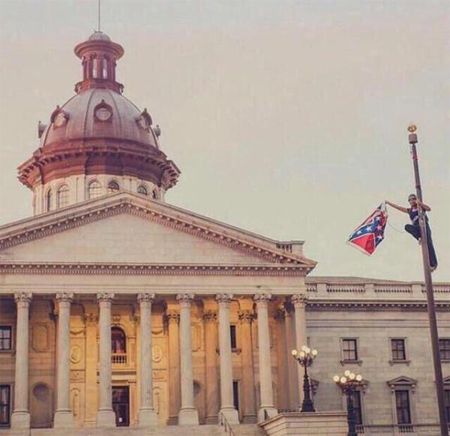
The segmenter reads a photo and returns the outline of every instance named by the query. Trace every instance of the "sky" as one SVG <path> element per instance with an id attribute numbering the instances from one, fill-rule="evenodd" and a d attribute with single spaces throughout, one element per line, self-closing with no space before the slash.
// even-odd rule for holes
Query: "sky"
<path id="1" fill-rule="evenodd" d="M 178 185 L 167 193 L 167 202 L 278 240 L 305 240 L 304 255 L 319 262 L 312 275 L 368 277 L 399 280 L 421 280 L 423 276 L 420 250 L 416 241 L 402 230 L 409 217 L 390 208 L 386 237 L 373 256 L 366 256 L 346 244 L 347 235 L 385 199 L 406 206 L 408 194 L 415 191 L 407 128 L 413 121 L 418 127 L 418 150 L 425 202 L 431 206 L 430 221 L 440 265 L 432 277 L 437 281 L 450 281 L 450 1 L 442 0 L 335 1 L 331 0 L 102 0 L 101 29 L 125 48 L 125 54 L 118 64 L 118 80 L 126 86 L 124 94 L 142 109 L 146 107 L 162 130 L 161 147 L 182 171 Z M 2 85 L 0 111 L 0 225 L 32 215 L 31 192 L 17 181 L 17 168 L 38 146 L 37 121 L 47 122 L 53 109 L 73 96 L 73 85 L 81 78 L 81 67 L 72 47 L 87 38 L 97 26 L 97 0 L 0 0 L 0 78 Z"/>

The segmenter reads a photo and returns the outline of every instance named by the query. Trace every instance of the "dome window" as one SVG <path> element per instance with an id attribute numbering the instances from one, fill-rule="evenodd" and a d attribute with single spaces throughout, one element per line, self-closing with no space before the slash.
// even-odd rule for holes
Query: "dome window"
<path id="1" fill-rule="evenodd" d="M 88 198 L 90 199 L 94 199 L 100 197 L 102 194 L 102 187 L 100 183 L 96 180 L 93 180 L 88 186 Z"/>
<path id="2" fill-rule="evenodd" d="M 158 192 L 156 189 L 152 191 L 152 198 L 156 200 L 158 199 Z"/>
<path id="3" fill-rule="evenodd" d="M 119 191 L 120 189 L 119 184 L 115 181 L 110 181 L 108 185 L 107 192 L 110 193 L 114 193 Z"/>
<path id="4" fill-rule="evenodd" d="M 69 187 L 65 184 L 58 188 L 56 199 L 57 201 L 57 208 L 61 208 L 67 206 L 69 203 Z"/>
<path id="5" fill-rule="evenodd" d="M 52 207 L 52 191 L 53 190 L 49 189 L 46 194 L 45 200 L 46 206 L 46 211 L 50 211 Z"/>
<path id="6" fill-rule="evenodd" d="M 144 185 L 140 185 L 137 190 L 138 194 L 139 194 L 143 195 L 148 196 L 148 192 L 146 187 Z"/>
<path id="7" fill-rule="evenodd" d="M 107 104 L 103 99 L 94 109 L 94 117 L 96 121 L 102 122 L 106 122 L 111 121 L 113 112 L 111 106 Z"/>
<path id="8" fill-rule="evenodd" d="M 57 128 L 62 127 L 66 125 L 69 118 L 69 115 L 63 110 L 58 106 L 57 106 L 55 110 L 53 112 L 50 119 L 53 124 L 53 128 Z"/>

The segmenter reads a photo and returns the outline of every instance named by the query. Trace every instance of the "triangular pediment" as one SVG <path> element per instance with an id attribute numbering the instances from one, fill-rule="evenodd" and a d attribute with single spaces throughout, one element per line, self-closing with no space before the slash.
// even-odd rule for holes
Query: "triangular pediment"
<path id="1" fill-rule="evenodd" d="M 417 384 L 417 380 L 411 378 L 406 376 L 400 376 L 391 380 L 387 381 L 387 383 L 391 388 L 404 386 L 407 387 L 413 387 Z"/>
<path id="2" fill-rule="evenodd" d="M 273 264 L 304 269 L 306 273 L 315 266 L 314 262 L 300 255 L 289 252 L 289 247 L 281 243 L 228 225 L 161 202 L 147 200 L 130 193 L 123 192 L 82 203 L 5 226 L 0 228 L 0 262 L 31 262 L 102 263 L 159 264 L 163 265 L 184 264 L 264 265 Z"/>

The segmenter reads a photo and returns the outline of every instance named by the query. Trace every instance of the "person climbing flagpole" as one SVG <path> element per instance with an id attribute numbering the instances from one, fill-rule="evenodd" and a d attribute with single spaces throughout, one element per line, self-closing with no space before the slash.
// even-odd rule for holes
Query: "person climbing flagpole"
<path id="1" fill-rule="evenodd" d="M 430 263 L 430 255 L 428 238 L 427 223 L 424 208 L 419 205 L 423 205 L 422 190 L 419 171 L 418 158 L 416 146 L 418 141 L 416 132 L 417 128 L 414 124 L 408 127 L 409 134 L 408 138 L 411 149 L 411 155 L 413 162 L 417 198 L 418 202 L 418 219 L 420 228 L 421 246 L 425 281 L 427 300 L 427 305 L 430 328 L 431 343 L 434 367 L 436 392 L 438 406 L 441 436 L 448 436 L 448 426 L 445 412 L 444 389 L 441 360 L 440 355 L 438 334 L 435 305 Z"/>

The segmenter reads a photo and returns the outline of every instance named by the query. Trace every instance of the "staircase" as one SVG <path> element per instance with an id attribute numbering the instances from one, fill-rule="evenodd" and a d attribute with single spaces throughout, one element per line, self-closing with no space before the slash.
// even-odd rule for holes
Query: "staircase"
<path id="1" fill-rule="evenodd" d="M 164 426 L 147 429 L 143 429 L 130 427 L 100 428 L 86 428 L 69 430 L 55 429 L 34 429 L 24 432 L 1 431 L 0 436 L 57 436 L 264 436 L 265 433 L 255 424 L 241 424 L 229 426 L 226 430 L 223 426 L 215 425 L 179 426 Z"/>

